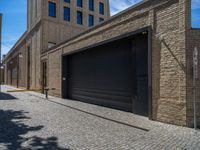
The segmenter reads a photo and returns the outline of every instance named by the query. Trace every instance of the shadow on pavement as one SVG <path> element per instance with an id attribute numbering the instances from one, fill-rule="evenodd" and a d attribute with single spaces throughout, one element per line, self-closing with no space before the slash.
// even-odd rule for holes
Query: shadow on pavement
<path id="1" fill-rule="evenodd" d="M 16 100 L 17 98 L 11 95 L 6 93 L 0 92 L 0 100 Z"/>
<path id="2" fill-rule="evenodd" d="M 23 123 L 26 119 L 32 119 L 26 116 L 27 112 L 22 111 L 4 110 L 0 110 L 0 147 L 4 147 L 9 150 L 33 150 L 31 149 L 38 150 L 67 150 L 69 149 L 65 149 L 58 146 L 58 141 L 57 137 L 42 138 L 37 136 L 35 136 L 27 138 L 23 138 L 23 135 L 27 134 L 27 133 L 32 131 L 32 132 L 41 130 L 44 126 L 34 126 L 36 127 L 29 126 Z"/>

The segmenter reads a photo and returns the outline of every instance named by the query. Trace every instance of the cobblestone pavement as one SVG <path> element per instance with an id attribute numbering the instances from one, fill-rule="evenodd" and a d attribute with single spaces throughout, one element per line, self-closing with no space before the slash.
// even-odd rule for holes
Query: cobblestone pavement
<path id="1" fill-rule="evenodd" d="M 42 94 L 32 92 L 6 93 L 5 91 L 10 90 L 15 88 L 8 86 L 3 86 L 3 93 L 0 94 L 0 150 L 65 150 L 69 149 L 92 150 L 130 150 L 134 149 L 151 150 L 163 149 L 170 150 L 193 149 L 200 150 L 200 131 L 195 131 L 192 129 L 165 124 L 148 120 L 147 118 L 135 115 L 134 114 L 102 107 L 75 101 L 65 100 L 53 97 L 49 97 L 47 101 Z"/>

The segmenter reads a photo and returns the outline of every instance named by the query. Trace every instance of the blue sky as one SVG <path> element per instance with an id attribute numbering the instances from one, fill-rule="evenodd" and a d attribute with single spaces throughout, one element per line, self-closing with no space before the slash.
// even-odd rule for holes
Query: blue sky
<path id="1" fill-rule="evenodd" d="M 26 28 L 26 0 L 0 0 L 0 13 L 3 13 L 3 21 L 2 50 L 2 54 L 6 54 L 23 33 L 25 32 Z M 137 3 L 143 0 L 110 0 L 110 5 L 111 15 L 113 15 Z M 193 2 L 192 6 L 193 10 L 192 17 L 192 26 L 195 28 L 200 28 L 200 0 L 192 0 Z"/>

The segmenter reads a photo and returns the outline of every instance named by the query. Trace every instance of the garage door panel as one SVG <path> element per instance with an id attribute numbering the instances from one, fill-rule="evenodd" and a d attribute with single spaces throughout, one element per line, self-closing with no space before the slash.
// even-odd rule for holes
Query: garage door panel
<path id="1" fill-rule="evenodd" d="M 137 114 L 139 114 L 147 116 L 148 112 L 148 64 L 148 45 L 147 41 L 148 42 L 145 37 L 138 37 L 136 38 L 135 39 L 135 45 L 134 45 L 136 52 L 136 75 L 137 93 L 137 104 L 135 108 L 137 110 Z"/>
<path id="2" fill-rule="evenodd" d="M 148 111 L 148 46 L 148 42 L 146 37 L 140 35 L 138 38 L 129 38 L 114 42 L 104 45 L 66 56 L 65 58 L 67 63 L 65 66 L 67 69 L 65 68 L 67 76 L 67 93 L 67 98 L 81 101 L 85 102 L 99 105 L 132 112 L 143 115 L 146 115 Z"/>
<path id="3" fill-rule="evenodd" d="M 112 91 L 108 92 L 105 90 L 88 90 L 76 88 L 73 88 L 72 91 L 73 96 L 77 95 L 82 96 L 80 95 L 92 97 L 105 99 L 109 100 L 120 101 L 123 99 L 123 102 L 131 103 L 131 99 L 132 95 L 130 95 L 130 92 L 128 93 L 129 92 L 125 93 L 121 93 L 118 91 L 119 92 L 115 91 L 117 92 Z"/>
<path id="4" fill-rule="evenodd" d="M 123 102 L 119 101 L 114 101 L 109 99 L 94 97 L 92 95 L 92 97 L 80 95 L 74 95 L 74 99 L 79 100 L 83 102 L 94 104 L 98 105 L 112 108 L 121 110 L 126 111 L 131 111 L 132 109 L 132 105 L 131 107 L 130 103 Z"/>
<path id="5" fill-rule="evenodd" d="M 69 80 L 68 84 L 69 84 L 68 88 L 69 98 L 88 102 L 124 110 L 129 111 L 131 110 L 132 98 L 132 92 L 133 86 L 132 81 L 131 62 L 131 41 L 121 41 L 121 43 L 117 43 L 110 45 L 100 47 L 76 54 L 70 56 L 68 61 L 69 65 Z"/>
<path id="6" fill-rule="evenodd" d="M 131 91 L 117 90 L 102 89 L 87 88 L 73 87 L 72 91 L 73 90 L 76 90 L 88 92 L 104 94 L 122 96 L 127 96 L 127 95 L 131 96 L 131 94 L 132 96 Z"/>

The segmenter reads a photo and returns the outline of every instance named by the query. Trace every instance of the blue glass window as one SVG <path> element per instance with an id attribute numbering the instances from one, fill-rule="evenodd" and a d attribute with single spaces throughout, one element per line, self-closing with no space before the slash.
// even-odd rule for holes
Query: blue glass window
<path id="1" fill-rule="evenodd" d="M 70 0 L 64 0 L 64 2 L 70 3 Z"/>
<path id="2" fill-rule="evenodd" d="M 64 20 L 69 21 L 70 21 L 70 8 L 66 7 L 64 7 Z"/>
<path id="3" fill-rule="evenodd" d="M 103 15 L 104 15 L 104 3 L 100 2 L 99 5 L 99 13 Z"/>
<path id="4" fill-rule="evenodd" d="M 89 27 L 92 27 L 94 24 L 94 19 L 93 15 L 89 15 Z"/>
<path id="5" fill-rule="evenodd" d="M 82 12 L 78 11 L 77 12 L 77 24 L 83 25 L 82 24 Z"/>
<path id="6" fill-rule="evenodd" d="M 94 11 L 94 0 L 89 0 L 89 9 L 90 11 Z"/>
<path id="7" fill-rule="evenodd" d="M 82 7 L 82 0 L 77 0 L 77 5 L 78 7 Z"/>
<path id="8" fill-rule="evenodd" d="M 49 2 L 49 16 L 52 17 L 56 17 L 56 4 L 52 2 Z"/>
<path id="9" fill-rule="evenodd" d="M 99 18 L 99 22 L 105 21 L 104 20 L 104 18 Z"/>

